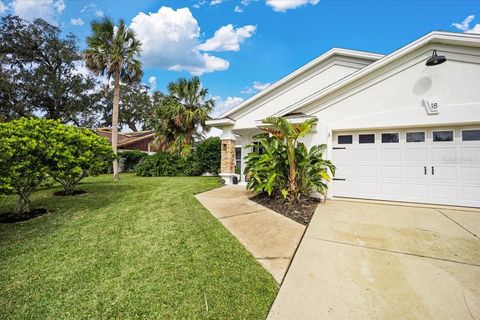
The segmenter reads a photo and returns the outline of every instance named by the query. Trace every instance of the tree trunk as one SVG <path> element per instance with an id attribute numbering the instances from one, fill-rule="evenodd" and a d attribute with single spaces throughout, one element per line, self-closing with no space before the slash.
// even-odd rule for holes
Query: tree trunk
<path id="1" fill-rule="evenodd" d="M 298 196 L 297 175 L 297 168 L 295 154 L 295 147 L 291 142 L 287 142 L 287 151 L 289 166 L 289 190 L 290 202 L 294 202 L 298 200 Z"/>
<path id="2" fill-rule="evenodd" d="M 119 77 L 120 79 L 120 71 L 119 69 L 114 72 L 114 93 L 113 102 L 112 125 L 112 148 L 115 154 L 117 154 L 118 134 L 118 128 L 119 106 L 120 84 Z M 119 180 L 119 164 L 117 158 L 113 162 L 113 176 L 114 180 Z"/>
<path id="3" fill-rule="evenodd" d="M 14 213 L 17 214 L 24 214 L 29 212 L 30 210 L 30 202 L 29 195 L 27 195 L 19 194 L 19 197 L 17 201 L 14 209 Z"/>

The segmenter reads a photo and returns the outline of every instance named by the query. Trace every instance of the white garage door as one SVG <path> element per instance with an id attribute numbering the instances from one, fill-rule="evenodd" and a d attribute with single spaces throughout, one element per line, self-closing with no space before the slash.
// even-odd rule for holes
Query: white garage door
<path id="1" fill-rule="evenodd" d="M 352 132 L 335 132 L 333 138 L 333 163 L 338 167 L 332 188 L 333 196 L 403 201 L 480 207 L 480 127 L 460 127 L 458 128 L 432 128 Z"/>

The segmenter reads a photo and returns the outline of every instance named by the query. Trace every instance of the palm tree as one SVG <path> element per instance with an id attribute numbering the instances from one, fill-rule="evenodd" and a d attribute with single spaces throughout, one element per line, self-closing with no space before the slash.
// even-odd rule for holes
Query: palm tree
<path id="1" fill-rule="evenodd" d="M 287 119 L 283 117 L 269 117 L 263 120 L 264 125 L 261 129 L 282 141 L 285 145 L 287 150 L 287 157 L 289 166 L 288 185 L 288 191 L 294 201 L 298 198 L 300 192 L 297 180 L 297 160 L 295 155 L 298 139 L 303 137 L 310 133 L 317 122 L 317 118 L 310 118 L 301 123 L 293 124 Z"/>
<path id="2" fill-rule="evenodd" d="M 143 74 L 141 67 L 141 63 L 137 58 L 141 51 L 141 42 L 137 39 L 134 31 L 126 26 L 124 20 L 120 20 L 118 25 L 114 25 L 113 21 L 107 17 L 92 21 L 91 26 L 92 31 L 91 35 L 87 37 L 87 43 L 88 47 L 84 52 L 84 57 L 87 68 L 88 68 L 97 75 L 106 76 L 108 82 L 113 77 L 114 85 L 113 112 L 112 113 L 112 148 L 117 154 L 118 126 L 120 87 L 120 81 L 127 83 L 139 82 Z M 118 160 L 113 160 L 113 176 L 115 180 L 119 180 L 119 173 Z"/>
<path id="3" fill-rule="evenodd" d="M 167 150 L 171 152 L 180 152 L 183 156 L 190 153 L 194 141 L 201 133 L 201 131 L 208 131 L 209 127 L 205 125 L 207 119 L 214 106 L 214 100 L 206 98 L 208 90 L 202 87 L 199 77 L 194 77 L 189 80 L 182 77 L 175 82 L 169 82 L 168 89 L 169 94 L 160 99 L 152 125 L 156 130 L 158 144 L 161 150 Z"/>

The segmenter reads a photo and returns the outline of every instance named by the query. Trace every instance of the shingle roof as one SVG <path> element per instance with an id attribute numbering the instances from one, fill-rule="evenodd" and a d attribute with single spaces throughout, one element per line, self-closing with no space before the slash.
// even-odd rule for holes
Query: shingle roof
<path id="1" fill-rule="evenodd" d="M 122 147 L 147 139 L 152 139 L 156 136 L 153 130 L 144 131 L 124 133 L 118 132 L 118 139 L 117 146 Z M 111 128 L 98 128 L 96 131 L 97 134 L 106 138 L 111 141 Z"/>

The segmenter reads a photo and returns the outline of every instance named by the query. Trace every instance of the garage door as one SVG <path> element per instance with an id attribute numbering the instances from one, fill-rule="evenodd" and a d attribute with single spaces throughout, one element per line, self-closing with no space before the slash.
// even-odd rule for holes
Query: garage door
<path id="1" fill-rule="evenodd" d="M 333 136 L 333 163 L 338 167 L 332 188 L 333 196 L 404 201 L 480 207 L 480 127 L 460 127 L 459 128 L 399 129 L 376 131 L 348 132 L 335 132 Z"/>

